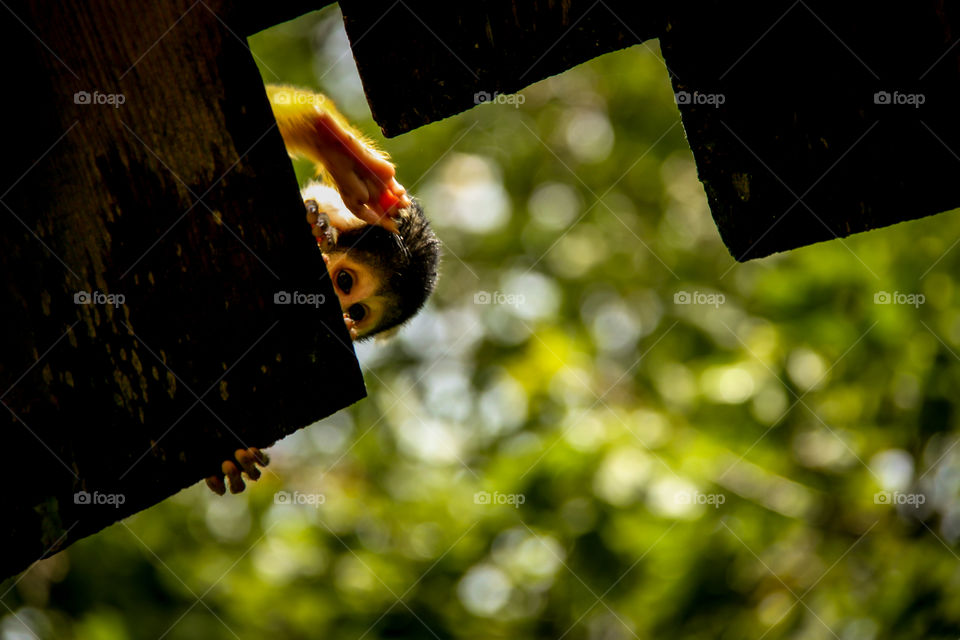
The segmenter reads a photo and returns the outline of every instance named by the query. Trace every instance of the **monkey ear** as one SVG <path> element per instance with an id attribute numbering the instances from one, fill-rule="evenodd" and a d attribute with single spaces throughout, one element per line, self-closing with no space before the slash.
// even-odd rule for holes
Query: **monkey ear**
<path id="1" fill-rule="evenodd" d="M 389 341 L 400 331 L 400 327 L 399 325 L 378 333 L 374 337 L 375 343 L 381 344 Z"/>

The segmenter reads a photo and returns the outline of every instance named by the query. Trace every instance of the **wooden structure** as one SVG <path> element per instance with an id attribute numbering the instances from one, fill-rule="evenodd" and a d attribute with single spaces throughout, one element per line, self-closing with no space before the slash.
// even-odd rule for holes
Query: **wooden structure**
<path id="1" fill-rule="evenodd" d="M 92 532 L 157 502 L 212 473 L 240 446 L 265 446 L 363 397 L 362 377 L 319 251 L 307 227 L 294 174 L 241 30 L 248 20 L 225 1 L 118 2 L 12 2 L 2 28 L 5 60 L 12 61 L 7 125 L 23 136 L 7 149 L 0 193 L 3 330 L 0 334 L 0 428 L 13 465 L 10 487 L 0 497 L 6 523 L 0 536 L 0 575 L 8 575 Z"/>
<path id="2" fill-rule="evenodd" d="M 960 7 L 938 0 L 922 0 L 870 7 L 826 0 L 779 0 L 763 3 L 731 3 L 718 0 L 690 3 L 572 0 L 541 2 L 446 3 L 421 10 L 420 5 L 379 0 L 343 0 L 340 4 L 372 112 L 388 137 L 473 107 L 475 93 L 509 93 L 599 55 L 658 37 L 675 90 L 682 119 L 716 224 L 732 256 L 742 261 L 960 207 L 960 193 L 952 183 L 960 168 L 960 30 Z"/>

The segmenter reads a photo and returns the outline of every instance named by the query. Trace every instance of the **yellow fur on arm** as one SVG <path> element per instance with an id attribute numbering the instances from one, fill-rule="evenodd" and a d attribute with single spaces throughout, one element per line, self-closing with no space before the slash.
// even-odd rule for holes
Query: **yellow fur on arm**
<path id="1" fill-rule="evenodd" d="M 290 154 L 305 157 L 317 164 L 320 170 L 325 163 L 326 149 L 324 131 L 335 137 L 351 136 L 379 153 L 383 157 L 387 159 L 388 155 L 376 148 L 375 144 L 360 133 L 340 114 L 331 100 L 322 94 L 286 86 L 266 85 L 267 93 L 276 120 L 287 149 Z M 318 170 L 318 174 L 324 173 Z"/>

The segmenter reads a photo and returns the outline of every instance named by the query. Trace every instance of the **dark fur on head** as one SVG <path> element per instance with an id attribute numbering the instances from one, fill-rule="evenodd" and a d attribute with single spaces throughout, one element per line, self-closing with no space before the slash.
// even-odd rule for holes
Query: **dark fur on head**
<path id="1" fill-rule="evenodd" d="M 364 337 L 370 337 L 403 324 L 420 310 L 436 286 L 440 256 L 440 242 L 430 227 L 419 202 L 412 200 L 411 206 L 403 209 L 395 220 L 398 228 L 397 234 L 378 226 L 369 225 L 341 232 L 337 240 L 337 245 L 333 252 L 348 251 L 352 257 L 365 263 L 380 273 L 386 285 L 376 293 L 387 298 L 386 310 L 377 327 Z"/>

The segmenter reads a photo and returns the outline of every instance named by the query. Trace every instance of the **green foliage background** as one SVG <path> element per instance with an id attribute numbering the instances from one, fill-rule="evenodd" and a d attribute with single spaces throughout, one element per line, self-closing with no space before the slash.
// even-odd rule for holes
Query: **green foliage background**
<path id="1" fill-rule="evenodd" d="M 272 472 L 241 496 L 216 497 L 200 485 L 75 545 L 4 586 L 0 638 L 126 639 L 334 638 L 871 639 L 957 638 L 960 633 L 960 463 L 955 410 L 960 368 L 960 300 L 956 293 L 960 217 L 951 213 L 738 265 L 722 246 L 706 205 L 656 42 L 600 58 L 522 91 L 523 104 L 489 104 L 383 143 L 398 164 L 400 181 L 422 199 L 446 247 L 441 285 L 427 311 L 390 342 L 360 347 L 370 399 L 285 440 L 273 450 Z M 326 91 L 361 128 L 376 136 L 335 10 L 303 17 L 250 39 L 266 82 L 287 82 Z M 274 504 L 278 490 L 323 504 Z M 912 304 L 882 304 L 884 291 Z"/>

